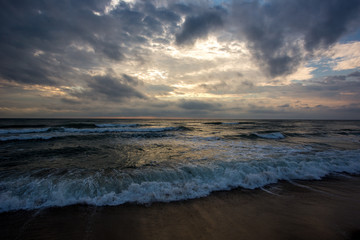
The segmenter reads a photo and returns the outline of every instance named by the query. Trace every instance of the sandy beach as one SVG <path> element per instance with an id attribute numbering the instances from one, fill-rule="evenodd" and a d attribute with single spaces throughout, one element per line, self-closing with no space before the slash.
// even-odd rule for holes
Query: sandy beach
<path id="1" fill-rule="evenodd" d="M 282 182 L 269 186 L 264 189 L 250 190 L 239 189 L 214 193 L 204 198 L 185 201 L 166 203 L 156 203 L 149 205 L 142 205 L 128 204 L 110 207 L 99 207 L 83 205 L 42 209 L 34 211 L 17 211 L 0 214 L 0 234 L 3 239 L 360 239 L 360 177 L 351 177 L 330 178 L 320 181 L 310 181 Z"/>

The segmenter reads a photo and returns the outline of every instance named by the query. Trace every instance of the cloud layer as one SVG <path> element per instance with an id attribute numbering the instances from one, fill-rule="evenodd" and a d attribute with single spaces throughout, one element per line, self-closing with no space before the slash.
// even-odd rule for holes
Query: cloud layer
<path id="1" fill-rule="evenodd" d="M 284 75 L 294 72 L 304 58 L 318 49 L 326 49 L 337 41 L 345 34 L 359 27 L 359 23 L 360 2 L 356 0 L 343 1 L 341 0 L 321 0 L 317 1 L 305 0 L 275 0 L 273 1 L 234 1 L 232 5 L 233 14 L 232 19 L 234 26 L 239 29 L 239 35 L 244 35 L 247 40 L 249 45 L 259 62 L 263 62 L 268 73 L 273 77 Z"/>
<path id="2" fill-rule="evenodd" d="M 222 1 L 221 5 L 209 0 L 156 1 L 64 0 L 14 0 L 0 2 L 0 106 L 0 113 L 2 117 L 117 116 L 197 117 L 216 117 L 235 118 L 268 117 L 285 118 L 303 116 L 310 118 L 336 118 L 338 112 L 350 118 L 360 118 L 359 107 L 360 36 L 356 35 L 360 28 L 360 2 L 356 0 L 267 0 Z M 346 41 L 348 34 L 355 34 L 355 41 Z"/>

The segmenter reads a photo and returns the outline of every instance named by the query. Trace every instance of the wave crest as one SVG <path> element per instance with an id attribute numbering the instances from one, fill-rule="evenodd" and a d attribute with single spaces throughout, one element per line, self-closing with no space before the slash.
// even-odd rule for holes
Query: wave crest
<path id="1" fill-rule="evenodd" d="M 4 179 L 0 181 L 0 212 L 23 209 L 33 209 L 54 206 L 63 206 L 83 203 L 95 205 L 118 205 L 128 202 L 143 203 L 175 201 L 203 197 L 214 191 L 223 190 L 228 190 L 239 187 L 253 189 L 283 180 L 304 179 L 319 179 L 331 173 L 341 172 L 355 174 L 360 172 L 360 150 L 344 151 L 318 152 L 313 154 L 311 160 L 307 154 L 297 154 L 291 159 L 286 158 L 282 159 L 245 161 L 224 161 L 201 164 L 192 164 L 163 167 L 145 166 L 139 169 L 107 170 L 102 170 L 95 173 L 73 172 L 60 173 L 49 170 L 46 176 L 39 177 L 31 176 L 24 176 L 13 179 Z"/>
<path id="2" fill-rule="evenodd" d="M 4 134 L 0 137 L 0 141 L 28 140 L 46 140 L 54 138 L 71 136 L 91 134 L 112 133 L 156 133 L 176 131 L 191 131 L 191 129 L 183 126 L 175 127 L 169 127 L 147 128 L 138 128 L 134 127 L 128 127 L 130 128 L 122 127 L 110 127 L 88 128 L 76 128 L 54 127 L 50 128 L 30 129 L 19 129 L 1 130 L 0 134 Z"/>

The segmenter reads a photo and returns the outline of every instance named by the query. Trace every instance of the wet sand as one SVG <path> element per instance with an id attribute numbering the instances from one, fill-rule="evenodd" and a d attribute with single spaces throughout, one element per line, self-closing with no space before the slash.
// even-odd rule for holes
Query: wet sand
<path id="1" fill-rule="evenodd" d="M 0 239 L 158 239 L 306 239 L 360 239 L 360 176 L 345 177 L 330 178 L 320 181 L 297 181 L 293 183 L 283 182 L 269 186 L 264 189 L 250 190 L 238 189 L 225 192 L 216 192 L 205 198 L 169 203 L 155 203 L 147 206 L 132 204 L 110 207 L 100 207 L 80 205 L 58 208 L 50 208 L 33 211 L 19 211 L 0 214 Z"/>

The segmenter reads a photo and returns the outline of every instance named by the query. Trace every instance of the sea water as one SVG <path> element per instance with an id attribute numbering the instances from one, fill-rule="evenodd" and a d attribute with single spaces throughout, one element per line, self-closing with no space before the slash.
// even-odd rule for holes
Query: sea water
<path id="1" fill-rule="evenodd" d="M 255 189 L 284 180 L 318 180 L 336 174 L 360 174 L 360 121 L 249 120 L 125 120 L 103 119 L 1 119 L 0 124 L 0 212 L 24 209 L 28 210 L 56 206 L 64 206 L 76 204 L 87 204 L 99 206 L 129 203 L 139 203 L 166 202 L 204 197 L 215 191 L 228 190 L 236 188 Z"/>

